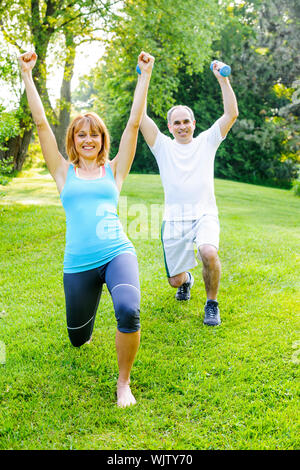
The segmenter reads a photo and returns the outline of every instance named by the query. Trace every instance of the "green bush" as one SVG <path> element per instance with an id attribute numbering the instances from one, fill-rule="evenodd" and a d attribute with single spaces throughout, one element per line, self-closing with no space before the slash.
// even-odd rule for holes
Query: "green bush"
<path id="1" fill-rule="evenodd" d="M 9 176 L 13 176 L 13 159 L 9 156 L 1 157 L 1 151 L 4 152 L 7 150 L 6 143 L 8 140 L 16 136 L 20 133 L 20 127 L 18 118 L 15 111 L 8 112 L 4 112 L 4 108 L 0 105 L 0 185 L 6 185 L 10 181 Z"/>
<path id="2" fill-rule="evenodd" d="M 16 115 L 15 111 L 8 112 L 4 112 L 4 108 L 0 105 L 0 150 L 4 151 L 8 148 L 5 147 L 6 142 L 11 138 L 17 136 L 20 132 L 20 128 L 19 121 Z"/>
<path id="3" fill-rule="evenodd" d="M 300 179 L 296 179 L 298 180 L 293 181 L 292 185 L 292 189 L 295 195 L 299 197 L 300 197 Z"/>
<path id="4" fill-rule="evenodd" d="M 43 157 L 40 144 L 38 139 L 37 134 L 34 134 L 31 142 L 28 149 L 28 156 L 25 161 L 23 168 L 25 170 L 33 168 L 47 168 L 45 161 Z"/>

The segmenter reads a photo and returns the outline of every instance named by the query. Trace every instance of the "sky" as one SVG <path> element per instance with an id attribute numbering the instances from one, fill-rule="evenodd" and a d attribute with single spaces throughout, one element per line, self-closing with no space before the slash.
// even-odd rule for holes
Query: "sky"
<path id="1" fill-rule="evenodd" d="M 103 46 L 99 42 L 95 42 L 88 45 L 86 44 L 78 47 L 75 61 L 74 74 L 71 85 L 72 91 L 74 91 L 78 85 L 80 76 L 86 75 L 101 57 L 104 51 Z M 63 68 L 61 67 L 56 69 L 51 66 L 51 74 L 48 75 L 47 86 L 51 103 L 54 107 L 57 98 L 59 98 L 61 84 L 63 76 Z M 10 88 L 0 77 L 0 102 L 5 106 L 7 111 L 9 111 L 16 107 L 17 103 L 17 97 Z"/>
<path id="2" fill-rule="evenodd" d="M 78 46 L 76 54 L 74 69 L 74 73 L 71 84 L 71 91 L 74 91 L 78 85 L 80 77 L 87 74 L 95 65 L 102 56 L 104 51 L 103 45 L 99 42 L 95 42 L 90 44 L 85 44 L 81 46 Z M 52 78 L 47 80 L 47 85 L 49 93 L 49 97 L 52 105 L 55 105 L 55 101 L 59 98 L 60 92 L 60 88 L 63 76 L 63 69 L 61 68 Z"/>

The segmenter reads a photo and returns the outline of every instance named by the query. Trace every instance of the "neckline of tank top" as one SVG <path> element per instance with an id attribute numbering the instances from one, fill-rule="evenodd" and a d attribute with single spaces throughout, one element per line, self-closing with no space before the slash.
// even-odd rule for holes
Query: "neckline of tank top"
<path id="1" fill-rule="evenodd" d="M 85 178 L 79 175 L 78 169 L 79 168 L 74 166 L 74 168 L 75 176 L 79 179 L 86 181 L 89 181 L 98 180 L 104 177 L 106 173 L 105 167 L 103 164 L 99 169 L 99 176 L 98 176 L 94 178 Z"/>

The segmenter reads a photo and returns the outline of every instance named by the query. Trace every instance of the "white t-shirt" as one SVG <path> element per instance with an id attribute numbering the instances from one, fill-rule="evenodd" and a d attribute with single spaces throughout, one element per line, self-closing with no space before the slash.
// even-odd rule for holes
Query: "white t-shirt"
<path id="1" fill-rule="evenodd" d="M 154 146 L 150 148 L 157 161 L 164 190 L 165 197 L 164 220 L 191 220 L 198 219 L 205 214 L 218 215 L 218 211 L 214 193 L 214 160 L 216 151 L 223 139 L 221 135 L 220 127 L 217 120 L 210 128 L 201 133 L 188 144 L 180 144 L 174 139 L 162 134 L 159 130 Z"/>

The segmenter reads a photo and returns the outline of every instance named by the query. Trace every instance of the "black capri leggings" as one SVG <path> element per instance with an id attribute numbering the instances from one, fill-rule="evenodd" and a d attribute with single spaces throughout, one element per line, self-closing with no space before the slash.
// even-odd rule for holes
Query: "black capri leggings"
<path id="1" fill-rule="evenodd" d="M 118 330 L 124 333 L 137 332 L 140 328 L 140 291 L 138 265 L 136 256 L 129 253 L 122 253 L 108 263 L 98 268 L 73 274 L 68 273 L 64 273 L 64 285 L 66 304 L 67 327 L 70 340 L 73 346 L 79 347 L 90 339 L 93 329 L 96 314 L 102 291 L 103 285 L 105 282 L 111 295 L 114 307 Z"/>

